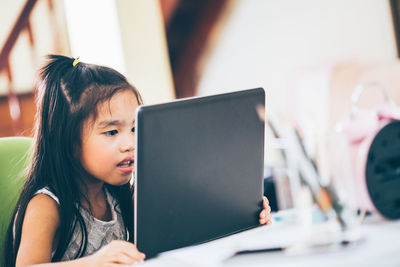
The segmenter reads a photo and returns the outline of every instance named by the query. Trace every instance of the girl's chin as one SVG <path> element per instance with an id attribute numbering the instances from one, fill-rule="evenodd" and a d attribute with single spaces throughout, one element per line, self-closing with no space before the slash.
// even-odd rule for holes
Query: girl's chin
<path id="1" fill-rule="evenodd" d="M 120 186 L 129 183 L 132 177 L 131 173 L 130 175 L 125 175 L 127 176 L 123 177 L 125 179 L 116 180 L 115 183 L 113 181 L 112 185 Z"/>

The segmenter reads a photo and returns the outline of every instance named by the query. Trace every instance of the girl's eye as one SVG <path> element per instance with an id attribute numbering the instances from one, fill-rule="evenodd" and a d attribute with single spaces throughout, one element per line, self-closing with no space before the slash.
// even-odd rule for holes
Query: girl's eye
<path id="1" fill-rule="evenodd" d="M 119 132 L 116 130 L 110 130 L 112 131 L 108 131 L 104 133 L 105 135 L 109 136 L 113 136 L 117 134 Z"/>
<path id="2" fill-rule="evenodd" d="M 135 131 L 135 128 L 134 126 L 131 130 L 134 134 Z"/>

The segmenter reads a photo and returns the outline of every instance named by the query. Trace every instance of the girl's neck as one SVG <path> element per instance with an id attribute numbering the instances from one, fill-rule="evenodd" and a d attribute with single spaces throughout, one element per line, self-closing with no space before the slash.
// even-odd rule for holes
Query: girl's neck
<path id="1" fill-rule="evenodd" d="M 83 191 L 85 196 L 81 203 L 85 209 L 90 211 L 93 216 L 98 219 L 105 221 L 110 221 L 112 218 L 111 210 L 107 202 L 107 198 L 105 194 L 104 187 L 104 182 L 97 180 L 87 179 L 83 187 Z"/>
<path id="2" fill-rule="evenodd" d="M 98 184 L 87 186 L 87 194 L 86 194 L 89 200 L 92 204 L 98 200 L 100 197 L 100 199 L 104 199 L 104 193 L 103 188 L 104 184 L 103 181 L 100 185 L 100 183 Z"/>
<path id="3" fill-rule="evenodd" d="M 90 202 L 90 205 L 94 205 L 96 203 L 101 202 L 105 200 L 105 196 L 103 188 L 104 186 L 104 182 L 96 179 L 84 179 L 84 184 L 82 184 L 81 188 L 81 192 L 86 196 L 86 200 Z"/>

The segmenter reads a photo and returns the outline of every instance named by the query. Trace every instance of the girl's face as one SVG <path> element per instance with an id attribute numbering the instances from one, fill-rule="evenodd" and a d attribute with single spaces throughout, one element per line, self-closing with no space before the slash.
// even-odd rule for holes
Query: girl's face
<path id="1" fill-rule="evenodd" d="M 134 168 L 135 118 L 135 113 L 138 103 L 136 96 L 131 90 L 124 90 L 115 94 L 110 100 L 99 105 L 98 110 L 98 116 L 94 122 L 90 119 L 84 123 L 82 135 L 82 142 L 81 161 L 83 166 L 94 178 L 112 185 L 122 185 L 128 183 Z"/>

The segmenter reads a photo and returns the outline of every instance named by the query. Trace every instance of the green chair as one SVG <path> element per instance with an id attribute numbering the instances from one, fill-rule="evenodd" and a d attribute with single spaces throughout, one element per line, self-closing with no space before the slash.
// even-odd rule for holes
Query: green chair
<path id="1" fill-rule="evenodd" d="M 14 209 L 26 177 L 25 171 L 29 158 L 29 153 L 32 143 L 32 138 L 24 137 L 2 137 L 0 140 L 0 266 L 3 266 L 3 252 L 5 235 Z"/>

